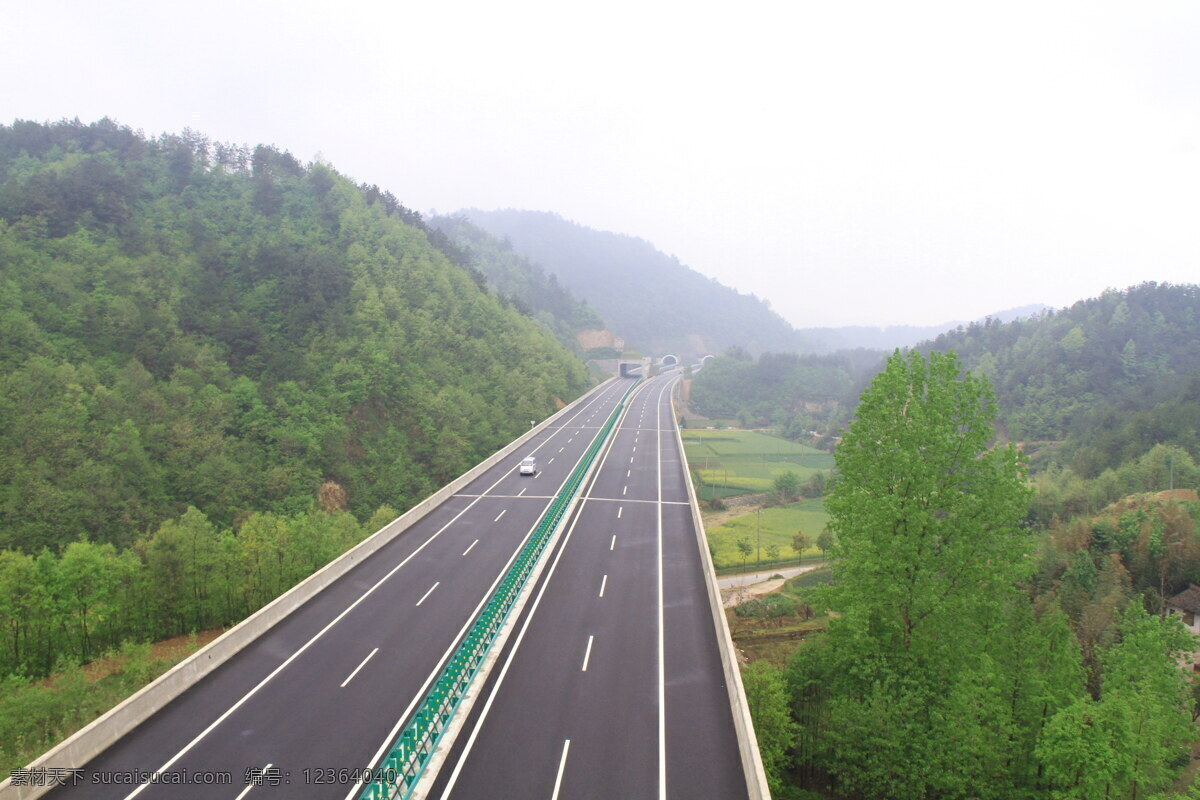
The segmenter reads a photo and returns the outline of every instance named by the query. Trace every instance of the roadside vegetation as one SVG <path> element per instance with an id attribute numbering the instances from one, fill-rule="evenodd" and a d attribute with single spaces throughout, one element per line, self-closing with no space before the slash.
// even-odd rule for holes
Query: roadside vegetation
<path id="1" fill-rule="evenodd" d="M 193 653 L 222 632 L 215 630 L 161 641 L 154 644 L 129 642 L 83 666 L 66 659 L 45 679 L 36 680 L 11 674 L 0 680 L 0 781 L 8 776 L 15 765 L 25 765 L 101 715 Z"/>
<path id="2" fill-rule="evenodd" d="M 733 518 L 707 530 L 708 540 L 715 566 L 718 570 L 737 569 L 768 569 L 777 564 L 799 560 L 821 558 L 825 555 L 817 541 L 829 522 L 829 515 L 825 512 L 822 498 L 815 498 L 783 505 L 766 507 Z"/>
<path id="3" fill-rule="evenodd" d="M 193 131 L 153 139 L 107 120 L 0 125 L 0 339 L 0 745 L 6 768 L 122 697 L 161 668 L 137 648 L 147 642 L 236 623 L 406 509 L 580 393 L 591 383 L 585 368 L 519 301 L 491 292 L 469 255 L 385 190 L 351 181 L 323 162 L 305 164 L 277 148 L 216 143 Z M 126 653 L 121 678 L 84 682 L 79 667 L 111 653 Z"/>
<path id="4" fill-rule="evenodd" d="M 1025 462 L 1017 450 L 992 444 L 995 404 L 986 381 L 965 374 L 953 354 L 895 355 L 867 391 L 837 455 L 838 478 L 828 498 L 831 528 L 837 535 L 828 585 L 800 590 L 798 613 L 778 613 L 794 601 L 761 599 L 731 611 L 731 623 L 752 666 L 744 671 L 744 682 L 775 798 L 1109 798 L 1113 800 L 1172 800 L 1194 795 L 1184 768 L 1197 739 L 1195 691 L 1178 659 L 1197 645 L 1174 616 L 1160 617 L 1163 596 L 1200 576 L 1200 505 L 1191 491 L 1133 496 L 1095 516 L 1031 529 Z"/>
<path id="5" fill-rule="evenodd" d="M 688 464 L 693 473 L 698 499 L 702 502 L 717 498 L 754 493 L 767 493 L 775 490 L 775 481 L 790 472 L 799 479 L 801 486 L 808 485 L 819 475 L 831 471 L 834 462 L 831 455 L 811 447 L 759 432 L 743 430 L 704 430 L 684 429 L 682 433 Z M 820 497 L 821 489 L 813 489 L 813 496 Z"/>

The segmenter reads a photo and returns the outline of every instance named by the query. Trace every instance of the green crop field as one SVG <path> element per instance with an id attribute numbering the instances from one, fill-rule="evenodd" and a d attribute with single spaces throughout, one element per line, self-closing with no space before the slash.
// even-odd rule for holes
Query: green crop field
<path id="1" fill-rule="evenodd" d="M 747 539 L 752 546 L 756 546 L 761 522 L 762 561 L 768 561 L 767 549 L 768 545 L 779 545 L 781 559 L 796 559 L 796 553 L 791 549 L 793 535 L 799 530 L 808 535 L 811 545 L 800 557 L 820 556 L 820 550 L 813 544 L 829 520 L 820 497 L 782 506 L 778 506 L 762 509 L 760 519 L 757 513 L 741 515 L 707 531 L 707 537 L 713 553 L 714 566 L 718 569 L 734 567 L 754 567 L 757 553 L 753 553 L 744 560 L 736 545 L 738 539 Z"/>
<path id="2" fill-rule="evenodd" d="M 750 493 L 771 492 L 775 478 L 788 471 L 796 473 L 803 483 L 818 471 L 828 472 L 833 466 L 833 457 L 825 452 L 784 439 L 752 431 L 718 430 L 693 430 L 681 431 L 689 467 L 700 479 L 696 489 L 700 500 Z"/>

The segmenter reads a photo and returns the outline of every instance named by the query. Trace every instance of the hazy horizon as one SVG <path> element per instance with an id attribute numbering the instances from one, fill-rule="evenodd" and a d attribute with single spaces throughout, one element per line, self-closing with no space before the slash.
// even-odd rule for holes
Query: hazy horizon
<path id="1" fill-rule="evenodd" d="M 1176 0 L 1148 6 L 1018 3 L 986 8 L 958 3 L 758 4 L 733 14 L 675 2 L 609 4 L 602 13 L 545 2 L 367 7 L 310 2 L 210 3 L 201 8 L 133 0 L 104 4 L 13 4 L 0 31 L 0 62 L 14 78 L 0 102 L 0 120 L 112 119 L 153 135 L 191 128 L 223 142 L 275 144 L 307 162 L 321 155 L 346 175 L 387 188 L 411 209 L 447 212 L 464 207 L 549 209 L 589 227 L 637 236 L 730 287 L 766 298 L 794 327 L 933 325 L 1039 302 L 1055 307 L 1146 281 L 1187 283 L 1200 263 L 1200 239 L 1192 231 L 1200 210 L 1200 50 L 1200 6 Z"/>

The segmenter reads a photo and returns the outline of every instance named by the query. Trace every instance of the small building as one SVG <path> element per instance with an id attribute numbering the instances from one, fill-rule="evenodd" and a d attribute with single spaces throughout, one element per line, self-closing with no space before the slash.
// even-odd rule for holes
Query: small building
<path id="1" fill-rule="evenodd" d="M 1200 586 L 1191 583 L 1188 588 L 1167 600 L 1166 607 L 1169 614 L 1179 617 L 1190 632 L 1195 636 L 1200 636 Z M 1192 670 L 1200 672 L 1200 652 L 1194 650 L 1191 654 L 1185 656 L 1185 666 L 1190 666 Z"/>

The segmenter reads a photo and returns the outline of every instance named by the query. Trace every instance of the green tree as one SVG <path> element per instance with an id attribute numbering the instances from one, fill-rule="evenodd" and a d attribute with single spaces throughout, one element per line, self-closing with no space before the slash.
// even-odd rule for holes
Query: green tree
<path id="1" fill-rule="evenodd" d="M 802 557 L 805 550 L 809 548 L 811 543 L 809 536 L 799 529 L 792 535 L 791 547 L 796 554 L 798 558 Z"/>
<path id="2" fill-rule="evenodd" d="M 801 488 L 801 479 L 794 471 L 788 470 L 775 478 L 773 485 L 774 491 L 778 494 L 781 501 L 786 502 L 793 500 L 799 495 Z"/>
<path id="3" fill-rule="evenodd" d="M 1019 525 L 1028 501 L 1023 459 L 1012 445 L 989 450 L 995 405 L 987 381 L 968 374 L 959 378 L 961 367 L 953 353 L 903 354 L 896 352 L 863 395 L 854 420 L 835 456 L 840 478 L 826 504 L 842 556 L 835 565 L 838 605 L 878 618 L 879 632 L 902 650 L 936 643 L 919 635 L 922 628 L 963 619 L 979 599 L 993 597 L 1022 575 L 1029 542 Z"/>
<path id="4" fill-rule="evenodd" d="M 779 794 L 786 790 L 785 776 L 792 759 L 791 751 L 796 739 L 798 729 L 790 714 L 787 687 L 782 673 L 766 661 L 758 661 L 748 665 L 741 670 L 741 676 L 763 765 L 772 793 Z"/>
<path id="5" fill-rule="evenodd" d="M 832 531 L 826 526 L 816 539 L 816 546 L 821 550 L 823 555 L 827 557 L 829 553 L 833 548 L 835 541 Z"/>
<path id="6" fill-rule="evenodd" d="M 748 538 L 743 537 L 736 540 L 736 548 L 743 557 L 743 569 L 745 569 L 746 562 L 748 558 L 753 552 L 753 546 Z"/>
<path id="7" fill-rule="evenodd" d="M 1136 601 L 1126 608 L 1119 623 L 1120 640 L 1102 654 L 1104 677 L 1100 697 L 1081 696 L 1050 719 L 1038 745 L 1038 754 L 1045 765 L 1045 774 L 1059 797 L 1072 798 L 1109 797 L 1136 800 L 1168 785 L 1180 763 L 1185 763 L 1195 733 L 1188 708 L 1189 678 L 1179 666 L 1179 656 L 1195 647 L 1190 636 L 1175 617 L 1160 618 L 1147 613 Z"/>
<path id="8" fill-rule="evenodd" d="M 1009 779 L 984 743 L 1002 739 L 1011 724 L 1011 705 L 1000 691 L 1004 648 L 1011 643 L 998 632 L 1018 594 L 1014 585 L 1027 571 L 1029 542 L 1019 526 L 1029 500 L 1021 457 L 1013 447 L 990 448 L 994 407 L 991 391 L 984 380 L 962 372 L 954 354 L 895 353 L 862 396 L 856 416 L 836 454 L 839 479 L 826 503 L 839 550 L 825 601 L 841 614 L 830 623 L 828 656 L 837 668 L 828 706 L 827 765 L 847 789 L 890 798 L 962 797 L 975 790 L 979 797 L 1007 797 Z"/>

